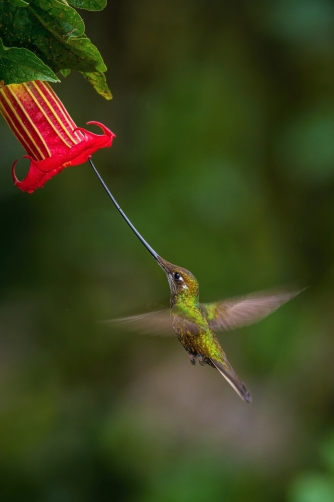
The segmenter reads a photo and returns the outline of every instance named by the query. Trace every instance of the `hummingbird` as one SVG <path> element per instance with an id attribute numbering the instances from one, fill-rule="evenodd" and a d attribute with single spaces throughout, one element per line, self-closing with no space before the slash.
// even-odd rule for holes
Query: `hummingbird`
<path id="1" fill-rule="evenodd" d="M 199 303 L 199 284 L 194 275 L 186 269 L 167 261 L 157 254 L 136 229 L 114 198 L 92 161 L 88 160 L 104 188 L 118 210 L 129 226 L 166 274 L 170 289 L 170 308 L 134 316 L 116 319 L 110 322 L 120 322 L 134 330 L 155 334 L 175 334 L 187 352 L 192 366 L 198 361 L 200 365 L 208 365 L 216 369 L 221 374 L 244 401 L 251 403 L 252 398 L 244 383 L 231 366 L 217 338 L 216 332 L 230 330 L 257 322 L 267 316 L 289 300 L 298 294 L 302 290 L 277 290 L 255 293 L 241 297 L 209 303 Z"/>

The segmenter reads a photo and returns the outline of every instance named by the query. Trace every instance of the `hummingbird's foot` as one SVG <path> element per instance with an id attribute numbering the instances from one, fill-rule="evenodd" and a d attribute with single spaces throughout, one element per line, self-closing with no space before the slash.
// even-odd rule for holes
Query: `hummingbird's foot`
<path id="1" fill-rule="evenodd" d="M 206 364 L 205 357 L 200 354 L 199 353 L 197 357 L 198 357 L 199 364 L 203 366 Z"/>
<path id="2" fill-rule="evenodd" d="M 192 365 L 195 365 L 196 363 L 196 358 L 193 354 L 189 353 L 188 354 L 189 358 Z"/>

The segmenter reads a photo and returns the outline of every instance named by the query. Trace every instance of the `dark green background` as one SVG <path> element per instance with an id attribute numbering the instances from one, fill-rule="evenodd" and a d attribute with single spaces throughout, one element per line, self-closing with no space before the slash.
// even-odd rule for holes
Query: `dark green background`
<path id="1" fill-rule="evenodd" d="M 208 367 L 192 367 L 178 340 L 131 335 L 99 324 L 98 320 L 139 312 L 168 297 L 168 285 L 164 274 L 126 226 L 103 191 L 88 164 L 69 169 L 30 196 L 13 187 L 10 172 L 11 163 L 24 152 L 1 120 L 0 223 L 0 499 L 7 502 L 203 502 L 332 502 L 334 498 L 334 283 L 334 2 L 327 0 L 238 0 L 233 2 L 202 0 L 111 1 L 103 13 L 84 13 L 87 35 L 99 47 L 109 69 L 107 76 L 115 100 L 106 103 L 79 75 L 72 74 L 60 85 L 54 85 L 76 123 L 82 127 L 89 119 L 103 122 L 117 134 L 113 148 L 96 153 L 94 160 L 117 199 L 150 244 L 166 259 L 190 269 L 200 281 L 202 300 L 207 301 L 286 284 L 311 285 L 308 290 L 260 324 L 220 337 L 230 361 L 252 392 L 253 404 L 244 404 L 216 371 Z M 26 167 L 22 160 L 17 173 L 23 177 Z"/>

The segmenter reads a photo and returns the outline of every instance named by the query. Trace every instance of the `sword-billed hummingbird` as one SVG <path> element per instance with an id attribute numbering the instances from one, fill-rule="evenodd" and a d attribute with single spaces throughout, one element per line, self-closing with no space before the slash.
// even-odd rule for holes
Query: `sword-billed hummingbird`
<path id="1" fill-rule="evenodd" d="M 201 365 L 208 364 L 218 370 L 242 399 L 250 403 L 252 399 L 245 385 L 229 363 L 215 333 L 217 331 L 225 331 L 253 323 L 262 319 L 299 293 L 300 290 L 290 291 L 286 290 L 257 293 L 242 297 L 211 303 L 199 303 L 199 286 L 198 282 L 192 273 L 184 268 L 171 264 L 157 254 L 136 229 L 118 204 L 90 159 L 89 161 L 105 190 L 124 219 L 142 243 L 155 259 L 167 276 L 170 288 L 170 308 L 151 313 L 114 320 L 124 322 L 137 329 L 155 334 L 174 332 L 188 353 L 190 361 L 193 365 L 198 361 Z"/>

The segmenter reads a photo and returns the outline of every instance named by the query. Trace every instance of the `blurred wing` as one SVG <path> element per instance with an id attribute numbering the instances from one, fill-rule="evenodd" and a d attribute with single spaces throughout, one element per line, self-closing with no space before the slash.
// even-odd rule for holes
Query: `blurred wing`
<path id="1" fill-rule="evenodd" d="M 222 375 L 228 382 L 242 399 L 250 404 L 252 400 L 251 396 L 242 380 L 240 378 L 235 372 L 232 367 L 226 359 L 223 361 L 218 361 L 211 358 L 209 359 L 214 366 Z"/>
<path id="2" fill-rule="evenodd" d="M 103 323 L 113 325 L 118 325 L 127 330 L 143 334 L 163 336 L 170 336 L 175 334 L 171 322 L 170 309 L 162 309 L 164 310 L 155 311 L 138 315 L 103 321 Z"/>
<path id="3" fill-rule="evenodd" d="M 299 294 L 303 290 L 298 290 L 292 291 L 284 290 L 260 292 L 241 297 L 235 298 L 219 302 L 203 304 L 204 311 L 206 312 L 210 328 L 215 331 L 226 331 L 254 323 L 264 318 L 292 298 Z"/>

